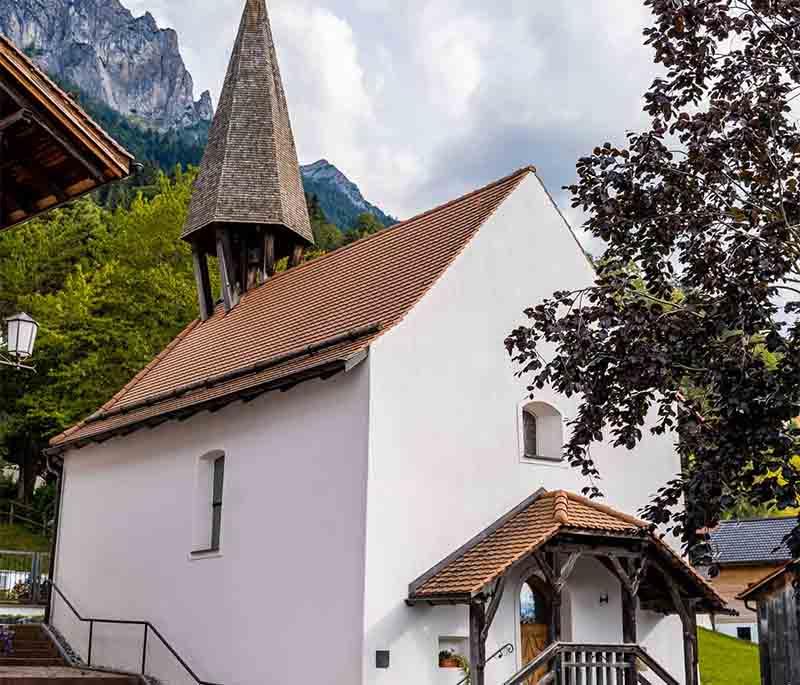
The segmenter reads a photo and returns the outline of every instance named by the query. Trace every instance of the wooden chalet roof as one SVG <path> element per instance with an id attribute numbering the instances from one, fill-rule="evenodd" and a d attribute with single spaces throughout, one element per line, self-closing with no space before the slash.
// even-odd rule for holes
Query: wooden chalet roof
<path id="1" fill-rule="evenodd" d="M 265 0 L 247 0 L 206 149 L 195 186 L 183 235 L 188 238 L 217 224 L 244 224 L 281 226 L 310 244 L 314 243 L 284 89 L 279 68 Z"/>
<path id="2" fill-rule="evenodd" d="M 6 37 L 0 34 L 0 131 L 5 144 L 0 149 L 0 230 L 8 228 L 108 183 L 125 178 L 130 174 L 133 157 L 107 134 L 60 88 Z"/>
<path id="3" fill-rule="evenodd" d="M 782 565 L 776 570 L 757 581 L 749 585 L 746 590 L 737 595 L 736 599 L 745 601 L 749 600 L 756 599 L 765 592 L 769 590 L 772 583 L 786 574 L 793 571 L 796 572 L 800 569 L 800 560 L 790 560 Z"/>
<path id="4" fill-rule="evenodd" d="M 414 602 L 452 599 L 456 601 L 466 600 L 482 593 L 504 574 L 558 536 L 569 533 L 598 534 L 611 540 L 637 538 L 649 541 L 651 545 L 691 590 L 695 594 L 706 601 L 707 606 L 722 609 L 726 604 L 709 583 L 665 543 L 652 533 L 650 524 L 597 502 L 566 491 L 547 492 L 542 490 L 531 497 L 412 583 L 409 588 L 409 601 Z"/>
<path id="5" fill-rule="evenodd" d="M 221 305 L 207 322 L 193 322 L 155 359 L 98 412 L 50 442 L 57 452 L 210 408 L 311 378 L 326 377 L 358 361 L 377 337 L 401 321 L 432 286 L 504 200 L 535 170 L 528 166 L 481 189 L 358 242 L 277 275 L 259 287 L 246 293 L 239 305 L 226 314 Z"/>

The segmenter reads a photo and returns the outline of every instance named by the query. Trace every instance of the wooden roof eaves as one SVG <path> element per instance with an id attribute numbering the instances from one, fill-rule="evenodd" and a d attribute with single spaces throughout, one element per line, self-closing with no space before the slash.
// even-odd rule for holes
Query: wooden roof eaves
<path id="1" fill-rule="evenodd" d="M 217 398 L 153 416 L 138 422 L 124 425 L 104 431 L 98 434 L 56 444 L 44 450 L 44 454 L 49 457 L 60 456 L 72 449 L 80 449 L 92 444 L 101 444 L 114 438 L 124 436 L 145 428 L 154 428 L 171 421 L 183 421 L 205 411 L 215 412 L 238 401 L 249 402 L 264 394 L 280 390 L 288 390 L 306 381 L 317 379 L 327 380 L 338 374 L 352 370 L 357 365 L 348 357 L 297 372 L 268 382 L 262 385 L 251 387 Z M 359 360 L 364 361 L 367 356 L 359 356 Z"/>
<path id="2" fill-rule="evenodd" d="M 43 106 L 44 110 L 55 120 L 72 132 L 78 140 L 102 161 L 105 166 L 113 171 L 116 180 L 127 177 L 135 157 L 112 138 L 98 125 L 60 88 L 4 35 L 0 34 L 0 67 L 4 67 L 21 86 Z"/>
<path id="3" fill-rule="evenodd" d="M 759 593 L 784 574 L 790 571 L 795 566 L 800 565 L 800 560 L 790 560 L 768 575 L 750 586 L 745 590 L 735 597 L 736 599 L 746 601 L 752 599 L 755 595 Z"/>

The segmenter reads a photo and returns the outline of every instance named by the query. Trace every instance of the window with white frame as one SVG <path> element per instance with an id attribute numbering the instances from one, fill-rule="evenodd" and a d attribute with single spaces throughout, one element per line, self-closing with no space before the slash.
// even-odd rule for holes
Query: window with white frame
<path id="1" fill-rule="evenodd" d="M 563 435 L 563 416 L 556 408 L 549 404 L 537 401 L 524 404 L 521 409 L 520 426 L 520 443 L 522 457 L 526 459 L 543 459 L 557 461 L 562 461 Z"/>
<path id="2" fill-rule="evenodd" d="M 195 520 L 193 534 L 192 554 L 196 556 L 219 553 L 221 549 L 225 464 L 225 453 L 220 451 L 216 451 L 207 454 L 200 458 L 198 462 L 196 487 L 195 492 Z"/>

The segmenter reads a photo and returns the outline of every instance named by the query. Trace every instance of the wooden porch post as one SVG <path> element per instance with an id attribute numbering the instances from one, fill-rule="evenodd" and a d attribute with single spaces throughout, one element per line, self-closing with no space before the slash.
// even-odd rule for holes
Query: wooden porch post
<path id="1" fill-rule="evenodd" d="M 691 602 L 684 599 L 677 584 L 672 576 L 659 565 L 658 569 L 668 588 L 674 605 L 681 619 L 684 637 L 684 653 L 685 679 L 686 685 L 698 685 L 698 658 L 696 617 L 695 608 Z"/>
<path id="2" fill-rule="evenodd" d="M 637 629 L 637 599 L 631 583 L 624 582 L 620 579 L 621 594 L 622 602 L 622 622 L 623 644 L 637 644 L 638 640 Z M 626 685 L 636 685 L 637 681 L 636 664 L 636 658 L 630 658 L 631 667 L 625 671 L 624 681 Z M 626 561 L 622 561 L 623 565 L 623 569 L 629 578 L 632 576 L 630 566 Z"/>
<path id="3" fill-rule="evenodd" d="M 553 643 L 562 641 L 562 595 L 563 585 L 557 582 L 555 582 L 553 589 L 550 634 L 550 641 Z M 553 572 L 553 577 L 557 580 L 560 576 L 562 571 L 560 555 L 554 551 L 549 562 Z"/>
<path id="4" fill-rule="evenodd" d="M 470 604 L 470 685 L 485 685 L 486 639 L 485 631 L 486 623 L 486 615 L 484 605 L 479 599 L 474 599 Z"/>

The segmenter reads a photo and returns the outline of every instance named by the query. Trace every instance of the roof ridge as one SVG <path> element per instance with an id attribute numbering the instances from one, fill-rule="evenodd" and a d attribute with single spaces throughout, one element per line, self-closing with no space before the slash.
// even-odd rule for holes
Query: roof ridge
<path id="1" fill-rule="evenodd" d="M 469 199 L 479 194 L 503 185 L 518 176 L 522 177 L 526 173 L 536 173 L 535 167 L 531 165 L 521 168 L 510 174 L 452 200 L 443 203 L 373 234 L 365 236 L 349 244 L 329 252 L 324 253 L 299 265 L 278 273 L 263 283 L 244 294 L 243 299 L 263 289 L 270 283 L 287 278 L 291 274 L 299 273 L 314 265 L 334 257 L 347 253 L 356 247 L 385 236 L 392 234 L 418 220 Z M 486 220 L 491 219 L 491 213 Z"/>
<path id="2" fill-rule="evenodd" d="M 554 506 L 553 517 L 556 522 L 562 525 L 567 525 L 569 522 L 569 498 L 567 492 L 563 490 L 555 492 L 554 499 Z"/>
<path id="3" fill-rule="evenodd" d="M 573 501 L 588 506 L 608 515 L 636 526 L 642 528 L 648 529 L 652 527 L 650 523 L 621 511 L 617 510 L 610 506 L 582 496 L 572 492 L 566 492 L 567 497 Z"/>
<path id="4" fill-rule="evenodd" d="M 785 516 L 755 517 L 721 520 L 717 526 L 712 531 L 716 530 L 721 526 L 727 524 L 733 525 L 736 524 L 756 522 L 771 522 L 788 520 L 793 521 L 797 521 L 797 516 L 793 514 L 789 514 Z"/>

